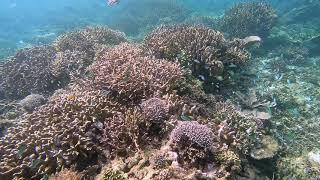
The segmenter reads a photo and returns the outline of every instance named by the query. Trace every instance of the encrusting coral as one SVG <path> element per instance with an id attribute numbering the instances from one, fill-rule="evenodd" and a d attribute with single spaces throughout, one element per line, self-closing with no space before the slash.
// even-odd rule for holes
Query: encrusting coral
<path id="1" fill-rule="evenodd" d="M 247 36 L 256 35 L 264 38 L 268 36 L 272 27 L 274 26 L 277 18 L 275 11 L 270 5 L 264 2 L 247 2 L 241 3 L 236 5 L 225 12 L 225 14 L 222 18 L 220 24 L 222 31 L 229 33 L 233 37 L 243 38 Z"/>

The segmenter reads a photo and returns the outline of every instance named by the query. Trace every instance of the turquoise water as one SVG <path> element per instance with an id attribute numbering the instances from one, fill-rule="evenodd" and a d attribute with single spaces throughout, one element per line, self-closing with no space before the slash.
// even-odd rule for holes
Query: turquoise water
<path id="1" fill-rule="evenodd" d="M 320 0 L 291 1 L 277 0 L 268 1 L 216 0 L 122 0 L 111 6 L 104 0 L 58 0 L 52 1 L 22 0 L 2 0 L 0 6 L 0 180 L 16 178 L 33 179 L 94 179 L 202 179 L 319 179 L 320 175 L 320 65 Z"/>

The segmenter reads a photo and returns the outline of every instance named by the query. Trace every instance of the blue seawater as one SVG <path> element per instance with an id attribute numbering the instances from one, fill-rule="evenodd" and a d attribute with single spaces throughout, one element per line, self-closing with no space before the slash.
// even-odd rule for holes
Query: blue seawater
<path id="1" fill-rule="evenodd" d="M 193 172 L 193 178 L 220 178 L 225 176 L 230 179 L 319 179 L 320 175 L 320 13 L 320 0 L 140 0 L 122 0 L 108 7 L 108 0 L 0 0 L 0 180 L 16 178 L 36 179 L 47 178 L 63 170 L 61 164 L 72 173 L 82 173 L 87 180 L 99 175 L 129 178 L 130 172 L 133 179 L 139 179 L 137 170 L 157 177 L 161 175 L 169 180 L 174 172 L 179 178 L 192 177 L 187 172 Z M 156 74 L 149 75 L 159 78 L 142 83 L 138 72 L 143 73 L 148 63 L 137 63 L 131 59 L 140 47 L 146 58 L 155 59 L 168 60 L 172 68 L 178 67 L 184 70 L 184 80 L 171 86 L 167 83 L 150 94 L 138 86 L 162 81 Z M 73 39 L 64 47 L 52 46 L 58 38 L 70 32 L 90 32 L 90 27 L 106 27 L 114 30 L 120 40 L 114 44 L 102 42 L 97 39 L 80 48 L 73 48 Z M 65 142 L 59 138 L 73 131 L 55 132 L 60 126 L 55 127 L 55 122 L 75 122 L 84 117 L 93 123 L 82 131 L 90 143 L 103 148 L 92 154 L 78 149 L 86 140 L 70 140 Z M 109 82 L 99 86 L 99 98 L 113 101 L 115 108 L 120 104 L 124 108 L 92 111 L 98 107 L 94 98 L 85 101 L 90 105 L 81 104 L 82 97 L 92 96 L 97 97 L 86 85 L 76 86 L 80 82 L 85 82 L 95 75 L 99 76 L 92 81 L 105 80 Z M 185 122 L 185 136 L 186 140 L 184 146 L 178 143 L 172 144 L 174 135 L 169 135 L 174 128 L 178 128 L 180 121 L 199 121 L 188 128 Z M 54 138 L 37 129 L 32 129 L 33 123 L 42 128 L 41 118 L 51 113 L 49 122 Z M 115 159 L 128 164 L 140 164 L 139 168 L 115 170 Z M 169 35 L 164 34 L 154 43 L 148 41 L 158 27 Z M 24 98 L 38 93 L 47 100 L 40 103 L 34 99 L 27 102 Z M 210 35 L 221 31 L 219 42 L 212 47 Z M 26 105 L 39 105 L 34 112 L 27 112 L 21 103 L 23 99 Z M 137 83 L 137 91 L 126 91 L 127 85 Z M 59 153 L 72 148 L 72 156 L 65 157 Z M 109 139 L 116 137 L 120 143 L 129 143 L 120 147 Z M 109 78 L 112 73 L 125 74 L 124 78 Z M 143 165 L 141 161 L 131 162 L 138 156 L 148 159 Z M 119 62 L 119 67 L 114 66 L 106 76 L 104 70 Z M 200 147 L 196 144 L 214 144 L 214 147 Z M 113 63 L 103 63 L 110 61 L 106 56 L 116 57 Z M 42 114 L 52 105 L 56 105 L 51 112 Z M 167 118 L 162 126 L 154 122 Z M 176 169 L 177 165 L 186 170 L 181 173 Z M 172 40 L 161 48 L 156 45 Z M 181 42 L 179 38 L 190 38 L 190 41 Z M 173 34 L 169 29 L 173 27 L 179 32 Z M 129 59 L 127 49 L 133 49 Z M 125 40 L 128 44 L 116 46 Z M 95 91 L 97 83 L 90 84 Z M 22 128 L 28 137 L 21 135 Z M 128 62 L 129 68 L 121 67 Z M 90 115 L 80 116 L 84 111 Z M 69 92 L 77 88 L 76 94 Z M 75 43 L 83 43 L 90 38 Z M 42 71 L 37 66 L 48 69 Z M 35 67 L 29 67 L 35 61 Z M 33 140 L 43 136 L 42 140 Z M 47 57 L 42 59 L 37 54 Z M 47 144 L 40 144 L 48 139 Z M 138 58 L 137 62 L 145 62 Z M 151 120 L 144 125 L 146 119 Z M 100 171 L 104 165 L 106 170 Z M 109 123 L 118 120 L 115 124 Z"/>

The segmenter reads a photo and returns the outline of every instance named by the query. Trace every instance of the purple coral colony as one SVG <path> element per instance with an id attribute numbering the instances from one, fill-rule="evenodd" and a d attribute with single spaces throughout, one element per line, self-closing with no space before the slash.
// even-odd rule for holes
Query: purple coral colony
<path id="1" fill-rule="evenodd" d="M 250 89 L 248 94 L 240 93 L 239 79 L 234 78 L 233 69 L 245 67 L 250 60 L 252 48 L 268 36 L 277 18 L 274 10 L 269 5 L 262 3 L 245 3 L 231 8 L 221 19 L 216 20 L 220 25 L 215 28 L 188 23 L 160 25 L 145 35 L 144 40 L 138 43 L 130 39 L 123 33 L 105 26 L 92 26 L 62 34 L 51 44 L 21 49 L 0 65 L 0 90 L 2 119 L 7 119 L 0 124 L 0 180 L 23 179 L 54 179 L 79 180 L 83 179 L 112 180 L 136 179 L 141 180 L 226 179 L 266 179 L 271 178 L 258 167 L 265 163 L 271 163 L 279 151 L 279 144 L 268 129 L 268 122 L 271 117 L 270 109 L 277 105 L 274 101 L 260 101 L 254 90 Z M 118 5 L 118 0 L 107 0 L 109 6 Z M 231 91 L 237 101 L 227 98 Z M 255 11 L 256 15 L 248 16 L 248 11 Z M 236 17 L 243 15 L 242 22 Z M 228 32 L 228 39 L 222 32 Z M 251 24 L 246 27 L 242 23 Z"/>

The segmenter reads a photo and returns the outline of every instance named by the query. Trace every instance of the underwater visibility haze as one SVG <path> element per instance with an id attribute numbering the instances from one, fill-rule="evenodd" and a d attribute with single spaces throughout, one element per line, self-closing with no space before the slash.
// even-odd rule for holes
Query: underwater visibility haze
<path id="1" fill-rule="evenodd" d="M 0 5 L 0 180 L 22 179 L 83 180 L 167 180 L 196 179 L 265 180 L 286 179 L 295 180 L 320 179 L 320 0 L 197 0 L 60 0 L 48 1 L 26 0 L 1 0 Z"/>

